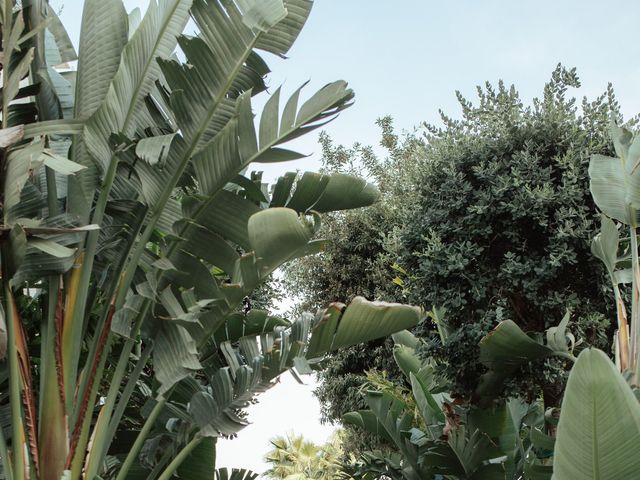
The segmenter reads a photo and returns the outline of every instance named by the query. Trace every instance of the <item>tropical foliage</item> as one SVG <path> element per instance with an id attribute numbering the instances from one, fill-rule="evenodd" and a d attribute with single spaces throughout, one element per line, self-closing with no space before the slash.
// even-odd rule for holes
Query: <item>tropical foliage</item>
<path id="1" fill-rule="evenodd" d="M 382 143 L 390 154 L 383 160 L 378 159 L 371 148 L 357 144 L 350 148 L 334 144 L 330 137 L 322 132 L 320 136 L 324 172 L 363 175 L 378 186 L 381 200 L 370 207 L 331 214 L 323 220 L 322 235 L 331 240 L 320 255 L 296 260 L 285 266 L 285 285 L 294 297 L 299 299 L 298 310 L 318 308 L 327 301 L 347 302 L 357 296 L 399 302 L 404 300 L 402 289 L 393 281 L 400 273 L 393 268 L 397 258 L 396 229 L 400 228 L 413 197 L 406 194 L 424 149 L 424 143 L 419 137 L 410 135 L 403 139 L 394 133 L 392 120 L 387 117 L 378 122 L 382 136 Z M 320 399 L 323 417 L 327 421 L 339 421 L 344 413 L 365 407 L 360 390 L 366 381 L 365 372 L 371 370 L 386 371 L 390 380 L 398 380 L 402 377 L 392 358 L 392 341 L 383 339 L 334 352 L 319 375 L 321 383 L 315 393 Z M 376 438 L 345 426 L 350 439 L 345 444 L 346 450 L 356 452 L 373 448 Z M 377 448 L 387 450 L 382 443 Z"/>
<path id="2" fill-rule="evenodd" d="M 251 479 L 252 472 L 215 470 L 215 443 L 217 437 L 234 435 L 247 424 L 242 410 L 286 368 L 307 374 L 328 351 L 387 335 L 418 323 L 418 309 L 355 299 L 348 308 L 341 303 L 291 322 L 248 307 L 244 300 L 284 262 L 319 251 L 325 242 L 316 239 L 321 213 L 372 204 L 379 196 L 374 185 L 346 174 L 286 174 L 270 189 L 245 171 L 253 163 L 293 160 L 302 156 L 281 145 L 322 125 L 352 103 L 353 94 L 344 81 L 330 83 L 301 103 L 301 88 L 295 91 L 280 110 L 280 89 L 269 97 L 255 126 L 251 98 L 265 91 L 268 68 L 260 52 L 284 56 L 296 39 L 313 5 L 309 0 L 268 1 L 168 0 L 151 1 L 144 17 L 137 11 L 128 16 L 120 0 L 86 0 L 84 7 L 78 56 L 54 12 L 44 0 L 21 3 L 5 0 L 0 3 L 2 31 L 2 129 L 0 133 L 0 238 L 2 347 L 7 360 L 2 366 L 0 452 L 4 476 L 10 480 L 39 479 Z M 181 34 L 191 17 L 198 33 Z M 77 71 L 58 71 L 77 57 Z"/>
<path id="3" fill-rule="evenodd" d="M 434 375 L 434 364 L 422 362 L 415 351 L 421 340 L 407 332 L 393 336 L 396 342 L 394 356 L 410 385 L 410 395 L 398 395 L 396 390 L 368 390 L 364 397 L 369 409 L 346 414 L 344 420 L 383 437 L 397 448 L 399 457 L 386 459 L 375 452 L 365 452 L 355 464 L 355 478 L 372 479 L 387 477 L 410 480 L 429 478 L 483 479 L 490 478 L 520 478 L 535 447 L 533 440 L 527 435 L 522 435 L 520 431 L 544 428 L 544 412 L 540 403 L 529 404 L 514 398 L 505 403 L 491 404 L 484 407 L 476 406 L 453 399 L 446 388 Z"/>
<path id="4" fill-rule="evenodd" d="M 350 150 L 323 139 L 323 151 L 327 171 L 359 172 L 378 183 L 383 201 L 367 209 L 334 214 L 323 223 L 324 235 L 333 240 L 327 250 L 318 256 L 303 258 L 287 267 L 292 290 L 302 297 L 302 305 L 318 305 L 323 298 L 347 301 L 354 295 L 372 294 L 389 301 L 407 301 L 430 310 L 436 306 L 440 327 L 449 333 L 441 338 L 433 322 L 423 322 L 415 334 L 430 341 L 419 347 L 422 355 L 435 361 L 437 371 L 450 384 L 451 393 L 466 400 L 475 396 L 486 367 L 480 357 L 479 341 L 502 320 L 511 319 L 524 330 L 541 333 L 558 322 L 570 308 L 573 334 L 581 340 L 578 350 L 590 345 L 609 351 L 613 340 L 615 309 L 609 298 L 609 283 L 606 271 L 590 251 L 590 241 L 599 229 L 599 215 L 589 192 L 588 164 L 591 154 L 613 154 L 608 125 L 612 114 L 617 119 L 619 107 L 611 88 L 593 101 L 576 102 L 570 92 L 581 85 L 574 70 L 557 67 L 539 99 L 527 106 L 513 87 L 487 84 L 478 88 L 478 100 L 473 103 L 459 95 L 461 118 L 443 115 L 443 127 L 426 126 L 402 135 L 395 133 L 389 119 L 382 119 L 381 145 L 386 149 L 386 159 L 376 159 L 371 150 L 357 144 Z M 391 381 L 403 382 L 391 358 L 392 343 L 380 341 L 333 353 L 318 390 L 326 420 L 337 421 L 348 411 L 366 408 L 359 390 L 366 382 L 366 370 L 386 370 Z M 521 394 L 532 401 L 542 390 L 547 406 L 559 406 L 568 372 L 561 359 L 554 357 L 522 363 L 501 381 L 504 397 Z M 306 285 L 298 281 L 303 272 L 312 272 Z M 349 445 L 372 443 L 370 438 L 355 439 Z"/>
<path id="5" fill-rule="evenodd" d="M 613 347 L 615 363 L 602 351 L 594 348 L 584 348 L 576 359 L 573 354 L 579 342 L 568 329 L 570 313 L 566 314 L 558 326 L 549 328 L 544 337 L 525 333 L 513 320 L 504 320 L 479 342 L 479 357 L 486 369 L 470 402 L 452 397 L 435 373 L 434 362 L 415 355 L 421 341 L 407 331 L 396 335 L 395 359 L 411 384 L 412 399 L 397 388 L 378 389 L 365 393 L 368 410 L 346 414 L 345 421 L 382 436 L 397 447 L 399 455 L 392 459 L 368 451 L 356 465 L 354 477 L 363 479 L 392 478 L 412 479 L 432 478 L 481 479 L 487 478 L 567 480 L 571 479 L 630 478 L 637 474 L 640 464 L 633 452 L 640 440 L 640 396 L 638 388 L 638 337 L 640 325 L 637 289 L 640 284 L 637 238 L 636 191 L 639 136 L 614 124 L 610 129 L 618 158 L 593 155 L 589 167 L 590 189 L 597 207 L 603 212 L 601 232 L 592 241 L 592 252 L 603 261 L 610 275 L 618 317 Z M 528 403 L 515 396 L 504 401 L 501 386 L 512 373 L 526 363 L 556 357 L 571 369 L 560 409 L 545 409 L 543 397 Z M 631 315 L 621 288 L 631 286 Z M 446 342 L 447 328 L 439 328 L 443 343 Z M 627 228 L 628 236 L 621 235 Z"/>

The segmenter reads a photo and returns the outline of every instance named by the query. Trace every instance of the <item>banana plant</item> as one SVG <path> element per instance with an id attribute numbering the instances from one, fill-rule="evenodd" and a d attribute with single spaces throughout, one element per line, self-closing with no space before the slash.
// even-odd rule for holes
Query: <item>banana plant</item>
<path id="1" fill-rule="evenodd" d="M 640 404 L 627 382 L 604 352 L 596 349 L 585 349 L 580 355 L 570 374 L 562 404 L 553 463 L 553 480 L 560 480 L 582 478 L 587 480 L 605 478 L 634 478 L 640 468 L 640 460 L 633 453 L 640 442 Z"/>
<path id="2" fill-rule="evenodd" d="M 573 352 L 577 342 L 574 335 L 567 329 L 570 319 L 570 312 L 568 311 L 558 325 L 547 329 L 544 336 L 526 334 L 513 320 L 506 320 L 502 321 L 480 341 L 480 360 L 487 370 L 482 376 L 475 392 L 475 400 L 481 405 L 489 405 L 504 386 L 504 380 L 516 370 L 526 363 L 554 356 L 568 360 L 569 365 L 576 361 Z"/>
<path id="3" fill-rule="evenodd" d="M 595 203 L 603 214 L 601 233 L 592 241 L 592 251 L 604 264 L 610 276 L 615 297 L 617 314 L 616 353 L 617 364 L 620 371 L 630 370 L 636 383 L 640 372 L 640 347 L 639 343 L 640 329 L 640 261 L 638 255 L 637 233 L 640 203 L 640 138 L 627 129 L 616 125 L 612 120 L 611 135 L 618 158 L 596 155 L 592 156 L 589 167 L 590 189 Z M 629 320 L 626 306 L 620 291 L 619 284 L 631 284 L 631 312 Z M 628 236 L 621 237 L 621 231 L 628 230 Z M 619 231 L 616 221 L 621 225 Z"/>
<path id="4" fill-rule="evenodd" d="M 529 337 L 510 321 L 502 323 L 480 343 L 482 361 L 490 368 L 485 380 L 485 387 L 504 372 L 527 361 L 558 354 L 575 362 L 569 376 L 560 411 L 555 439 L 536 428 L 531 431 L 533 449 L 529 452 L 524 472 L 525 478 L 563 480 L 578 478 L 588 479 L 633 477 L 640 468 L 637 458 L 631 453 L 640 440 L 640 408 L 638 392 L 638 335 L 640 308 L 638 299 L 640 284 L 637 236 L 640 183 L 640 137 L 612 123 L 611 134 L 618 158 L 593 155 L 589 166 L 590 188 L 594 201 L 601 212 L 601 231 L 592 241 L 591 252 L 602 261 L 610 277 L 617 314 L 617 329 L 614 339 L 615 364 L 599 349 L 584 349 L 575 360 L 570 353 L 576 340 L 566 331 L 567 316 L 560 325 L 548 332 L 546 345 Z M 631 285 L 631 313 L 629 317 L 621 285 Z"/>
<path id="5" fill-rule="evenodd" d="M 343 81 L 332 82 L 302 101 L 302 86 L 280 106 L 280 89 L 275 90 L 258 116 L 253 114 L 252 97 L 266 94 L 265 76 L 269 71 L 262 52 L 284 57 L 300 33 L 313 5 L 310 0 L 151 0 L 145 15 L 126 13 L 121 0 L 87 0 L 84 5 L 78 54 L 47 1 L 17 2 L 2 0 L 2 128 L 0 132 L 0 285 L 0 352 L 5 356 L 0 407 L 10 424 L 0 431 L 0 457 L 5 478 L 49 480 L 251 478 L 250 472 L 215 471 L 215 440 L 221 436 L 233 436 L 247 424 L 242 410 L 289 368 L 302 375 L 320 367 L 322 356 L 333 350 L 409 328 L 420 319 L 419 309 L 357 299 L 348 307 L 337 303 L 316 315 L 306 314 L 292 322 L 241 306 L 245 298 L 287 260 L 321 251 L 325 243 L 316 237 L 323 212 L 367 206 L 379 197 L 375 186 L 349 175 L 286 174 L 270 189 L 246 172 L 252 164 L 295 160 L 304 156 L 282 145 L 320 127 L 352 104 L 353 93 Z M 191 17 L 197 34 L 181 34 Z M 77 71 L 60 68 L 77 59 Z"/>
<path id="6" fill-rule="evenodd" d="M 640 290 L 640 265 L 638 257 L 637 233 L 640 190 L 640 139 L 630 131 L 612 123 L 611 134 L 618 158 L 593 156 L 589 168 L 591 194 L 601 213 L 601 231 L 592 241 L 592 253 L 602 261 L 610 277 L 616 306 L 618 327 L 614 340 L 615 365 L 601 350 L 587 349 L 580 354 L 569 376 L 562 404 L 553 457 L 553 480 L 575 479 L 622 478 L 635 476 L 640 468 L 639 460 L 631 453 L 640 441 L 640 406 L 638 392 L 639 357 L 640 353 L 638 344 L 640 307 L 638 298 Z M 620 286 L 631 284 L 631 317 L 630 320 Z"/>

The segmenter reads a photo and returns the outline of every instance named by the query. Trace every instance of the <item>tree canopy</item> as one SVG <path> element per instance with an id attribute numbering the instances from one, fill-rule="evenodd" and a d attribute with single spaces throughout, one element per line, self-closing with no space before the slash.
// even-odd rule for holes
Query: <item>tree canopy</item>
<path id="1" fill-rule="evenodd" d="M 432 319 L 423 322 L 414 332 L 427 341 L 420 354 L 436 361 L 438 373 L 450 383 L 453 394 L 469 400 L 474 397 L 484 367 L 479 360 L 479 342 L 500 320 L 511 319 L 526 331 L 540 332 L 558 323 L 569 308 L 576 337 L 584 339 L 582 346 L 592 345 L 609 350 L 612 337 L 610 291 L 601 266 L 590 252 L 590 242 L 600 224 L 589 190 L 588 167 L 590 154 L 613 152 L 607 130 L 612 116 L 620 121 L 618 105 L 611 87 L 597 99 L 577 101 L 569 91 L 581 87 L 576 71 L 557 66 L 541 95 L 528 105 L 513 86 L 485 84 L 477 89 L 478 100 L 473 102 L 456 93 L 462 110 L 458 118 L 442 114 L 441 126 L 423 125 L 414 131 L 396 134 L 389 118 L 380 121 L 386 158 L 378 160 L 371 149 L 356 144 L 352 149 L 334 145 L 328 137 L 321 138 L 327 171 L 357 171 L 374 179 L 381 191 L 381 202 L 363 210 L 335 214 L 323 224 L 323 234 L 333 241 L 320 256 L 305 258 L 289 269 L 289 278 L 296 279 L 303 272 L 309 272 L 307 284 L 296 283 L 291 286 L 305 304 L 316 304 L 322 299 L 348 300 L 354 294 L 374 295 L 438 309 L 440 327 L 449 333 L 443 342 Z M 366 369 L 383 369 L 399 379 L 391 358 L 390 343 L 379 342 L 336 353 L 323 374 L 318 393 L 326 420 L 338 421 L 345 412 L 363 407 L 357 391 L 363 384 Z M 504 393 L 532 398 L 543 392 L 549 405 L 557 404 L 567 374 L 562 361 L 545 359 L 535 364 L 528 363 L 504 381 Z"/>

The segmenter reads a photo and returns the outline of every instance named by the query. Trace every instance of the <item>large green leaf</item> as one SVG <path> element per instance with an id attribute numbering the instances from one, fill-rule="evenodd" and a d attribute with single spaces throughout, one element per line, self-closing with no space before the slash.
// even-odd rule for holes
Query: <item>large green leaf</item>
<path id="1" fill-rule="evenodd" d="M 497 370 L 516 368 L 526 362 L 534 360 L 548 356 L 552 353 L 551 349 L 534 340 L 523 332 L 514 321 L 509 320 L 505 320 L 480 341 L 480 361 L 489 368 Z"/>
<path id="2" fill-rule="evenodd" d="M 318 212 L 334 211 L 371 205 L 379 198 L 379 192 L 375 186 L 358 177 L 339 173 L 324 174 L 309 172 L 305 172 L 298 180 L 295 173 L 290 172 L 279 178 L 274 187 L 271 204 L 272 207 L 285 206 L 300 212 L 311 210 Z"/>
<path id="3" fill-rule="evenodd" d="M 629 225 L 637 226 L 638 217 L 638 208 L 640 208 L 640 170 L 637 165 L 640 151 L 640 136 L 633 136 L 631 132 L 614 124 L 612 124 L 612 136 L 618 158 L 609 157 L 602 155 L 592 155 L 589 167 L 590 189 L 594 200 L 599 209 L 608 216 Z"/>
<path id="4" fill-rule="evenodd" d="M 330 349 L 337 349 L 387 336 L 399 331 L 411 328 L 420 321 L 422 313 L 419 308 L 395 303 L 381 302 L 370 302 L 361 297 L 356 297 L 345 310 L 341 318 Z"/>
<path id="5" fill-rule="evenodd" d="M 75 118 L 83 121 L 90 117 L 97 110 L 104 100 L 120 63 L 122 51 L 127 41 L 127 16 L 121 0 L 87 0 L 84 4 L 82 18 L 74 110 Z M 88 219 L 97 179 L 96 168 L 89 156 L 84 143 L 77 137 L 73 150 L 73 160 L 89 168 L 70 181 L 70 210 L 79 214 L 83 220 Z"/>
<path id="6" fill-rule="evenodd" d="M 289 50 L 298 36 L 308 17 L 313 5 L 312 0 L 284 0 L 284 5 L 286 9 L 286 16 L 267 32 L 260 36 L 256 44 L 256 48 L 270 52 L 277 55 L 284 56 Z"/>
<path id="7" fill-rule="evenodd" d="M 127 40 L 127 15 L 121 0 L 88 0 L 84 2 L 81 26 L 75 101 L 75 116 L 80 119 L 87 119 L 95 112 L 104 100 L 121 61 L 121 55 Z"/>
<path id="8" fill-rule="evenodd" d="M 444 424 L 445 418 L 442 408 L 442 404 L 433 396 L 424 383 L 416 374 L 412 373 L 410 375 L 410 380 L 412 388 L 412 392 L 421 415 L 424 421 L 426 426 L 434 425 L 440 422 Z"/>
<path id="9" fill-rule="evenodd" d="M 599 233 L 593 238 L 591 245 L 591 250 L 592 254 L 601 260 L 605 265 L 611 277 L 616 269 L 618 248 L 619 242 L 619 232 L 614 221 L 602 214 L 601 219 L 601 228 Z"/>
<path id="10" fill-rule="evenodd" d="M 249 238 L 254 251 L 262 265 L 262 269 L 265 275 L 271 272 L 276 268 L 294 256 L 298 250 L 306 246 L 314 235 L 314 227 L 304 219 L 300 219 L 294 210 L 283 208 L 270 208 L 255 214 L 249 219 L 248 228 Z"/>
<path id="11" fill-rule="evenodd" d="M 343 423 L 357 426 L 372 434 L 383 438 L 390 442 L 393 442 L 393 438 L 388 434 L 384 426 L 378 419 L 374 412 L 367 410 L 361 410 L 361 411 L 345 413 L 342 418 Z"/>
<path id="12" fill-rule="evenodd" d="M 569 343 L 574 338 L 565 330 L 569 319 L 568 313 L 558 326 L 550 328 L 547 332 L 547 345 L 531 337 L 521 330 L 517 324 L 510 320 L 503 321 L 480 341 L 480 361 L 488 368 L 488 372 L 483 374 L 475 393 L 479 396 L 482 403 L 491 402 L 495 392 L 501 388 L 505 379 L 523 364 L 554 355 L 571 356 L 569 352 Z"/>
<path id="13" fill-rule="evenodd" d="M 640 470 L 640 456 L 634 454 L 640 444 L 640 406 L 632 391 L 614 365 L 602 351 L 595 349 L 585 349 L 580 355 L 570 374 L 562 404 L 554 455 L 554 480 L 586 480 L 635 478 Z"/>
<path id="14" fill-rule="evenodd" d="M 626 200 L 626 173 L 620 159 L 599 155 L 593 155 L 589 166 L 590 186 L 591 194 L 598 208 L 608 216 L 616 219 L 629 225 L 632 220 L 629 206 Z"/>
<path id="15" fill-rule="evenodd" d="M 177 37 L 182 31 L 188 19 L 191 0 L 159 0 L 159 3 L 151 1 L 143 19 L 133 36 L 123 49 L 118 69 L 102 103 L 90 119 L 85 130 L 85 140 L 89 150 L 98 164 L 104 168 L 108 165 L 112 153 L 108 142 L 111 134 L 121 132 L 131 137 L 137 127 L 145 126 L 145 98 L 161 74 L 157 59 L 170 57 L 177 43 Z M 122 20 L 128 29 L 128 21 L 126 14 Z"/>

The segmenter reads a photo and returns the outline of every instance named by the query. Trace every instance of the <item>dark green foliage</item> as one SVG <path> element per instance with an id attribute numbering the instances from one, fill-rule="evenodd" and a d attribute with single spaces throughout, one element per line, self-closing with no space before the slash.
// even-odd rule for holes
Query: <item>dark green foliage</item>
<path id="1" fill-rule="evenodd" d="M 392 160 L 382 164 L 375 156 L 371 148 L 356 144 L 350 149 L 334 144 L 326 134 L 322 133 L 320 139 L 323 156 L 323 172 L 338 172 L 368 176 L 377 183 L 381 191 L 382 200 L 371 207 L 327 215 L 323 219 L 321 235 L 329 241 L 324 251 L 319 255 L 302 259 L 286 266 L 286 282 L 288 290 L 300 298 L 299 308 L 305 309 L 314 305 L 325 305 L 330 301 L 347 302 L 356 296 L 386 300 L 400 300 L 400 289 L 392 282 L 395 275 L 391 267 L 395 261 L 395 248 L 389 246 L 393 241 L 393 229 L 400 226 L 398 214 L 401 210 L 402 199 L 393 195 L 388 184 L 388 168 L 393 168 Z M 387 130 L 392 126 L 387 123 Z"/>
<path id="2" fill-rule="evenodd" d="M 428 340 L 421 354 L 432 357 L 455 395 L 471 398 L 484 369 L 478 360 L 478 341 L 501 320 L 512 319 L 526 331 L 539 332 L 559 322 L 567 308 L 572 309 L 570 331 L 585 344 L 610 351 L 612 330 L 610 293 L 599 262 L 590 254 L 589 243 L 598 228 L 597 213 L 589 192 L 587 167 L 591 153 L 612 154 L 607 128 L 612 114 L 619 119 L 618 106 L 611 87 L 593 102 L 583 100 L 580 105 L 566 92 L 580 86 L 576 73 L 558 66 L 540 98 L 527 107 L 513 87 L 485 85 L 479 88 L 476 106 L 458 94 L 463 114 L 457 120 L 442 114 L 443 127 L 424 126 L 424 133 L 395 134 L 389 119 L 382 120 L 382 145 L 389 152 L 386 160 L 377 160 L 370 150 L 357 144 L 351 149 L 333 145 L 328 137 L 321 138 L 326 169 L 361 171 L 379 184 L 383 197 L 379 203 L 366 209 L 330 216 L 323 227 L 323 235 L 331 241 L 324 254 L 302 260 L 288 270 L 289 285 L 305 307 L 333 300 L 345 301 L 356 294 L 418 304 L 429 310 L 434 306 L 447 308 L 445 318 L 450 335 L 443 344 L 430 321 L 423 322 L 416 333 Z M 363 372 L 373 368 L 390 369 L 390 378 L 395 378 L 389 346 L 375 345 L 341 352 L 331 358 L 318 393 L 326 420 L 338 420 L 344 412 L 360 408 L 357 391 L 364 382 Z M 566 373 L 561 361 L 547 360 L 524 366 L 505 382 L 505 391 L 530 398 L 544 392 L 548 406 L 557 403 Z"/>
<path id="3" fill-rule="evenodd" d="M 575 99 L 566 97 L 567 88 L 581 86 L 574 71 L 559 66 L 546 86 L 542 98 L 534 100 L 532 107 L 525 107 L 514 88 L 507 89 L 501 82 L 496 90 L 490 85 L 478 89 L 479 103 L 476 107 L 458 95 L 463 112 L 462 120 L 453 120 L 443 115 L 444 128 L 428 127 L 426 153 L 415 182 L 418 189 L 417 202 L 403 232 L 403 264 L 409 273 L 409 300 L 428 307 L 436 305 L 447 309 L 446 322 L 453 333 L 443 345 L 436 344 L 422 353 L 438 360 L 455 393 L 468 397 L 475 390 L 482 368 L 477 365 L 477 342 L 498 322 L 505 319 L 515 320 L 525 331 L 541 331 L 559 322 L 567 308 L 573 312 L 572 321 L 586 343 L 609 349 L 608 318 L 612 318 L 602 269 L 590 252 L 589 242 L 598 229 L 596 211 L 588 189 L 588 166 L 590 154 L 612 152 L 607 133 L 610 113 L 618 110 L 611 88 L 593 103 L 582 102 L 583 113 L 579 115 Z M 563 376 L 556 365 L 548 364 L 529 367 L 509 383 L 510 392 L 533 396 L 542 388 L 552 396 Z"/>
<path id="4" fill-rule="evenodd" d="M 378 160 L 372 150 L 357 144 L 350 149 L 334 144 L 326 134 L 321 134 L 320 141 L 323 153 L 324 171 L 354 173 L 370 177 L 380 188 L 382 199 L 373 206 L 324 216 L 320 235 L 329 240 L 325 250 L 321 254 L 304 258 L 287 265 L 285 281 L 288 291 L 299 299 L 298 309 L 303 310 L 332 301 L 347 302 L 357 295 L 389 301 L 404 301 L 403 289 L 393 281 L 398 274 L 393 268 L 397 260 L 397 233 L 400 229 L 402 215 L 410 198 L 401 193 L 412 176 L 411 167 L 422 148 L 422 141 L 410 136 L 401 143 L 394 133 L 390 119 L 386 118 L 379 121 L 382 132 L 382 144 L 391 153 L 385 161 Z M 339 421 L 345 413 L 365 407 L 360 390 L 366 380 L 363 372 L 370 369 L 388 370 L 390 378 L 401 378 L 392 356 L 392 341 L 372 342 L 331 354 L 326 362 L 326 368 L 318 373 L 322 383 L 315 393 L 321 401 L 323 421 Z M 346 450 L 360 451 L 361 444 L 371 448 L 371 442 L 376 440 L 364 433 L 355 433 L 347 426 L 350 437 L 345 443 Z"/>
<path id="5" fill-rule="evenodd" d="M 388 117 L 377 121 L 382 130 L 382 144 L 389 152 L 388 158 L 379 161 L 371 148 L 356 144 L 350 149 L 334 144 L 324 132 L 320 136 L 324 166 L 322 172 L 339 172 L 363 176 L 376 183 L 380 191 L 381 199 L 371 207 L 334 213 L 324 216 L 320 234 L 329 241 L 322 253 L 292 262 L 285 267 L 287 290 L 299 298 L 298 308 L 306 308 L 316 305 L 325 305 L 329 301 L 347 302 L 358 295 L 389 301 L 401 301 L 405 299 L 404 291 L 393 281 L 399 273 L 393 269 L 397 262 L 399 233 L 405 213 L 412 201 L 405 190 L 414 175 L 412 171 L 423 148 L 422 140 L 410 135 L 400 143 Z"/>

